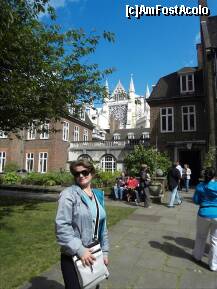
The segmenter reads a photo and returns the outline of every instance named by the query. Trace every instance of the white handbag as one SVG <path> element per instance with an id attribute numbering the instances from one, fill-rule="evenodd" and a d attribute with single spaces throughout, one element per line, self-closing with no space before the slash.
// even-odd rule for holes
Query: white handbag
<path id="1" fill-rule="evenodd" d="M 92 253 L 96 259 L 93 264 L 93 265 L 84 267 L 81 261 L 77 255 L 73 256 L 73 260 L 78 277 L 80 285 L 82 289 L 89 289 L 94 287 L 100 283 L 104 279 L 108 278 L 109 274 L 107 267 L 104 263 L 103 254 L 101 247 L 97 239 L 98 239 L 99 216 L 99 209 L 97 201 L 95 195 L 94 196 L 95 200 L 97 209 L 97 214 L 95 227 L 94 236 L 94 240 L 96 240 L 87 247 L 92 249 Z"/>

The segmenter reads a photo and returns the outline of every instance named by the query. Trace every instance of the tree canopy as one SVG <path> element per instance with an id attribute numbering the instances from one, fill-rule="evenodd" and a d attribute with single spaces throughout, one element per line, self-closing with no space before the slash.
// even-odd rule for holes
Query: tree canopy
<path id="1" fill-rule="evenodd" d="M 124 161 L 127 169 L 128 173 L 131 173 L 137 176 L 139 172 L 142 164 L 147 164 L 151 173 L 151 174 L 155 173 L 157 169 L 161 169 L 165 175 L 171 165 L 171 162 L 168 157 L 165 153 L 162 153 L 153 148 L 144 148 L 144 146 L 140 145 L 135 147 L 134 151 L 133 151 L 129 154 L 127 156 Z"/>
<path id="2" fill-rule="evenodd" d="M 1 99 L 0 106 L 0 130 L 7 132 L 29 127 L 30 123 L 35 120 L 42 124 L 45 120 L 56 119 L 67 116 L 69 106 L 75 107 L 85 103 L 90 103 L 97 99 L 103 99 L 106 92 L 102 82 L 106 74 L 111 73 L 113 69 L 100 70 L 97 64 L 89 64 L 87 57 L 95 52 L 98 44 L 101 39 L 105 39 L 109 41 L 114 41 L 114 37 L 113 33 L 104 31 L 101 35 L 97 35 L 96 32 L 91 32 L 87 35 L 82 29 L 72 29 L 65 32 L 61 32 L 61 27 L 55 24 L 55 12 L 53 8 L 49 6 L 49 0 L 0 0 L 0 95 Z M 40 21 L 39 15 L 47 10 L 53 23 L 49 25 Z"/>

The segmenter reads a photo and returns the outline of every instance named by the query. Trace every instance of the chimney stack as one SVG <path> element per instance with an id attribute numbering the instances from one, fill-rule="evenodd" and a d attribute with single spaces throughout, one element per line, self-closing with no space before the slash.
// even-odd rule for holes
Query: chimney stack
<path id="1" fill-rule="evenodd" d="M 198 67 L 201 68 L 203 67 L 203 50 L 202 45 L 203 44 L 199 43 L 196 45 L 197 53 Z"/>
<path id="2" fill-rule="evenodd" d="M 203 7 L 208 7 L 207 0 L 198 0 L 198 5 L 201 5 Z M 200 17 L 200 22 L 206 21 L 208 17 L 209 16 L 203 15 L 201 16 Z"/>

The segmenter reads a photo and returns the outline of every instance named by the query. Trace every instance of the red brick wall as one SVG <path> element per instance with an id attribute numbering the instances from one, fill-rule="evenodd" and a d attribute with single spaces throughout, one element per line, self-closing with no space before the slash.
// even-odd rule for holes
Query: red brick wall
<path id="1" fill-rule="evenodd" d="M 11 135 L 11 139 L 0 139 L 0 151 L 6 151 L 6 162 L 16 162 L 20 168 L 25 168 L 26 157 L 26 153 L 34 153 L 34 171 L 38 171 L 39 152 L 48 152 L 48 158 L 47 171 L 58 171 L 61 169 L 65 169 L 68 157 L 68 149 L 71 141 L 74 141 L 73 137 L 74 127 L 77 126 L 79 127 L 79 140 L 83 141 L 84 128 L 88 130 L 88 140 L 91 141 L 92 139 L 92 130 L 74 122 L 70 120 L 62 119 L 62 120 L 54 124 L 50 124 L 50 128 L 53 127 L 58 131 L 49 133 L 49 139 L 43 140 L 39 138 L 39 134 L 38 132 L 35 140 L 27 140 L 27 132 L 24 132 L 24 136 L 23 140 L 18 139 L 15 135 Z M 69 124 L 69 141 L 63 141 L 63 121 L 66 120 Z"/>

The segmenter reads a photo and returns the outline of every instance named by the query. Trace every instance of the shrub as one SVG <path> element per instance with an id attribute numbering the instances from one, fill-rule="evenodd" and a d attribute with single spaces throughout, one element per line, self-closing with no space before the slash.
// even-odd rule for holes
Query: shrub
<path id="1" fill-rule="evenodd" d="M 4 171 L 5 173 L 12 172 L 17 172 L 18 168 L 19 170 L 19 165 L 15 162 L 7 162 L 5 166 Z"/>
<path id="2" fill-rule="evenodd" d="M 92 182 L 93 186 L 100 187 L 109 187 L 113 186 L 115 182 L 117 177 L 120 176 L 121 173 L 118 171 L 113 172 L 113 173 L 108 171 L 106 172 L 100 171 L 102 170 L 97 170 L 96 176 L 95 177 Z"/>
<path id="3" fill-rule="evenodd" d="M 3 177 L 3 183 L 6 184 L 16 184 L 21 183 L 22 178 L 14 172 L 10 172 L 6 173 Z"/>
<path id="4" fill-rule="evenodd" d="M 138 175 L 140 168 L 142 164 L 147 164 L 150 170 L 151 174 L 153 174 L 156 170 L 157 169 L 161 169 L 165 175 L 171 165 L 171 162 L 168 157 L 165 153 L 162 153 L 153 148 L 145 148 L 141 145 L 135 147 L 134 151 L 127 156 L 124 161 L 127 169 L 128 173 L 131 173 L 135 175 Z"/>
<path id="5" fill-rule="evenodd" d="M 66 172 L 62 173 L 58 172 L 52 172 L 43 174 L 34 172 L 27 174 L 22 180 L 22 184 L 40 185 L 51 186 L 57 185 L 68 186 L 72 184 L 73 182 L 73 178 L 71 174 Z"/>

